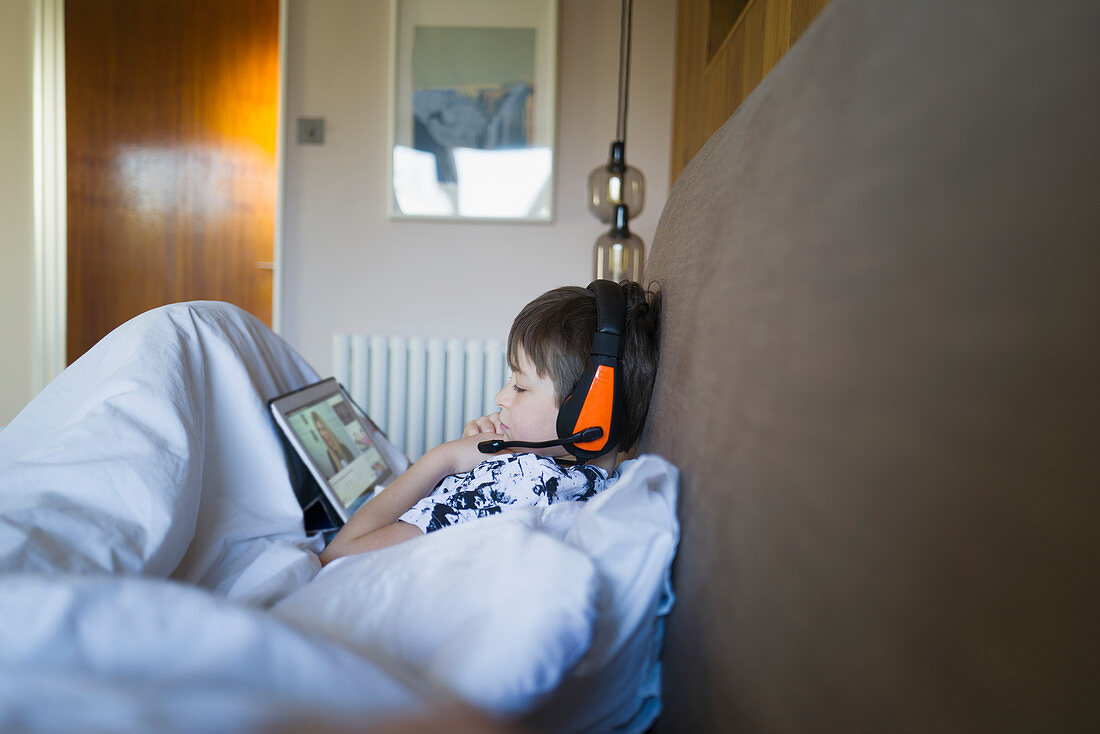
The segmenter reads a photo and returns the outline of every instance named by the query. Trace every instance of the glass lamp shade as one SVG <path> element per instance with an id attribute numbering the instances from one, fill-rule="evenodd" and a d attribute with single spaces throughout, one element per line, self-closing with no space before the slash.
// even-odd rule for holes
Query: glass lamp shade
<path id="1" fill-rule="evenodd" d="M 612 223 L 616 206 L 625 205 L 632 217 L 641 212 L 644 205 L 645 182 L 642 173 L 637 169 L 624 163 L 622 143 L 617 141 L 612 146 L 612 152 L 609 162 L 592 170 L 588 178 L 588 208 L 603 223 Z"/>
<path id="2" fill-rule="evenodd" d="M 644 253 L 644 243 L 639 237 L 630 232 L 625 225 L 626 215 L 626 207 L 619 205 L 616 209 L 616 225 L 609 231 L 601 235 L 596 241 L 594 249 L 594 278 L 618 282 L 625 279 L 641 282 L 643 275 Z"/>

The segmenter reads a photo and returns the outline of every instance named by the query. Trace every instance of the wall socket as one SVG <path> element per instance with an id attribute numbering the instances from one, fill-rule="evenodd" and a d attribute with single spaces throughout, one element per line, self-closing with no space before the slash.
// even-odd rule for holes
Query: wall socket
<path id="1" fill-rule="evenodd" d="M 322 145 L 324 142 L 324 129 L 325 123 L 324 118 L 308 118 L 300 117 L 297 121 L 298 125 L 297 134 L 297 143 L 303 145 Z"/>

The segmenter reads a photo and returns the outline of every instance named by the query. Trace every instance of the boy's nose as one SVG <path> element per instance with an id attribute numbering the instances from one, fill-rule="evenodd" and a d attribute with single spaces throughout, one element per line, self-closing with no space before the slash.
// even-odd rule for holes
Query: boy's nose
<path id="1" fill-rule="evenodd" d="M 494 403 L 499 407 L 504 407 L 504 400 L 507 393 L 507 385 L 497 393 L 494 398 Z"/>

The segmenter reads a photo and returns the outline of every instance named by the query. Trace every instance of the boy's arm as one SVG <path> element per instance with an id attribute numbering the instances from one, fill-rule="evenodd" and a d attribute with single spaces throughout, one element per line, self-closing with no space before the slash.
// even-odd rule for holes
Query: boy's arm
<path id="1" fill-rule="evenodd" d="M 428 494 L 445 476 L 470 469 L 490 456 L 478 452 L 477 442 L 501 438 L 500 434 L 480 434 L 465 437 L 437 446 L 425 454 L 383 491 L 356 511 L 321 554 L 321 561 L 326 564 L 337 557 L 381 547 L 375 543 L 363 541 L 364 536 L 395 524 L 400 516 Z M 400 536 L 400 532 L 393 540 L 398 542 L 414 535 Z M 419 529 L 411 528 L 418 535 Z"/>

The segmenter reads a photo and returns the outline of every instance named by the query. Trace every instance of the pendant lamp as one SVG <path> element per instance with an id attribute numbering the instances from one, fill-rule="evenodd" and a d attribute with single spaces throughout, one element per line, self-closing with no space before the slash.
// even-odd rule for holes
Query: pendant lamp
<path id="1" fill-rule="evenodd" d="M 624 279 L 641 281 L 644 258 L 644 244 L 641 239 L 629 231 L 628 220 L 641 212 L 644 205 L 645 181 L 640 171 L 626 163 L 626 127 L 629 87 L 629 75 L 632 15 L 632 0 L 622 0 L 620 26 L 620 45 L 616 139 L 611 143 L 608 164 L 593 169 L 588 178 L 588 207 L 600 221 L 611 225 L 611 229 L 596 240 L 594 254 L 594 277 L 618 281 Z"/>
<path id="2" fill-rule="evenodd" d="M 612 228 L 597 239 L 595 247 L 595 277 L 599 279 L 608 279 L 616 282 L 626 279 L 637 281 L 641 279 L 644 260 L 644 244 L 638 236 L 630 232 L 627 225 L 627 206 L 620 204 L 615 207 L 615 220 Z"/>

